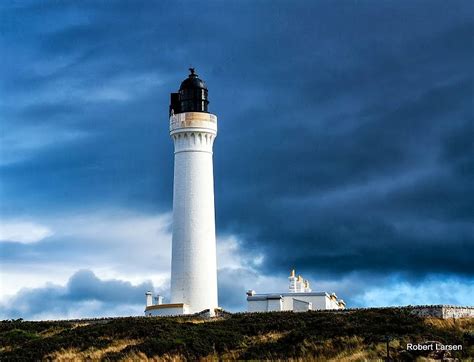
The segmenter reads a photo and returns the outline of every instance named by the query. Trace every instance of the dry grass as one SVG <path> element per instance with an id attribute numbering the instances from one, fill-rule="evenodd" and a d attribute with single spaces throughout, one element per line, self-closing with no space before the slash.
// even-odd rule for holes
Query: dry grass
<path id="1" fill-rule="evenodd" d="M 79 323 L 75 323 L 72 327 L 71 329 L 75 329 L 81 327 L 89 326 L 91 324 L 88 322 L 77 322 Z"/>
<path id="2" fill-rule="evenodd" d="M 175 319 L 175 322 L 180 323 L 187 323 L 198 324 L 207 323 L 205 324 L 218 322 L 224 320 L 226 319 L 222 317 L 215 317 L 211 319 L 199 318 L 179 318 L 179 317 Z M 158 318 L 162 318 L 160 317 L 155 317 Z"/>
<path id="3" fill-rule="evenodd" d="M 339 355 L 334 358 L 328 360 L 328 361 L 333 362 L 343 361 L 346 362 L 365 361 L 372 360 L 369 356 L 369 354 L 365 351 L 360 350 L 360 351 L 353 352 L 348 355 L 347 356 L 347 352 L 343 352 L 345 353 Z"/>
<path id="4" fill-rule="evenodd" d="M 231 350 L 228 351 L 221 356 L 208 356 L 205 360 L 213 361 L 218 359 L 226 361 L 231 360 L 239 360 L 241 355 L 248 349 L 254 346 L 259 345 L 276 342 L 287 335 L 289 331 L 285 332 L 272 332 L 256 336 L 249 337 L 251 336 L 246 337 L 240 348 Z"/>
<path id="5" fill-rule="evenodd" d="M 345 350 L 334 357 L 327 360 L 332 362 L 341 361 L 353 362 L 356 361 L 364 361 L 373 360 L 373 352 L 371 351 L 364 350 L 359 346 L 363 346 L 363 339 L 359 337 L 356 336 L 347 338 L 346 342 L 348 347 L 352 347 Z M 332 342 L 325 346 L 330 349 L 334 349 Z"/>
<path id="6" fill-rule="evenodd" d="M 286 336 L 289 332 L 289 331 L 285 332 L 272 332 L 261 335 L 255 336 L 248 339 L 248 344 L 263 344 L 268 343 L 275 342 Z"/>
<path id="7" fill-rule="evenodd" d="M 67 329 L 65 328 L 59 328 L 53 327 L 39 333 L 39 335 L 43 338 L 51 337 L 53 336 L 60 333 L 65 330 Z"/>
<path id="8" fill-rule="evenodd" d="M 0 352 L 9 352 L 13 350 L 14 348 L 11 346 L 2 346 L 4 347 L 0 347 Z"/>
<path id="9" fill-rule="evenodd" d="M 456 319 L 452 318 L 448 319 L 430 318 L 426 318 L 424 321 L 425 324 L 439 328 L 445 329 L 448 328 L 458 328 L 464 331 L 469 331 L 474 332 L 474 318 L 462 318 Z"/>
<path id="10" fill-rule="evenodd" d="M 51 354 L 46 357 L 46 359 L 51 359 L 57 361 L 82 361 L 99 360 L 105 356 L 108 353 L 120 352 L 127 347 L 136 345 L 142 342 L 141 340 L 122 339 L 113 341 L 110 345 L 103 349 L 91 348 L 81 352 L 78 348 L 62 349 Z M 141 357 L 134 360 L 143 360 Z"/>
<path id="11" fill-rule="evenodd" d="M 147 357 L 144 353 L 140 352 L 128 352 L 124 358 L 120 359 L 121 362 L 137 362 L 141 361 L 150 362 L 182 362 L 188 360 L 184 356 L 178 355 L 170 355 L 166 354 L 162 356 Z M 217 358 L 212 358 L 208 360 L 213 361 L 217 360 Z M 201 361 L 207 361 L 207 359 L 201 359 Z"/>

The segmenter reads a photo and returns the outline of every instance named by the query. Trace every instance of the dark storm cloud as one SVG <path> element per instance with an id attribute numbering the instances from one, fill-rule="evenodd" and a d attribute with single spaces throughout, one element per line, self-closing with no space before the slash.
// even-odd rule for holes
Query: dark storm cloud
<path id="1" fill-rule="evenodd" d="M 191 64 L 209 85 L 210 109 L 220 117 L 219 134 L 215 146 L 216 207 L 218 232 L 240 234 L 248 250 L 264 251 L 263 271 L 273 272 L 295 266 L 314 275 L 336 276 L 359 269 L 369 273 L 403 272 L 414 277 L 434 273 L 474 275 L 469 255 L 474 255 L 473 227 L 473 84 L 472 1 L 426 2 L 291 2 L 254 2 L 194 4 L 190 2 L 42 3 L 3 9 L 2 52 L 8 54 L 2 61 L 2 127 L 13 133 L 15 140 L 45 137 L 49 131 L 56 141 L 37 148 L 12 143 L 12 161 L 1 168 L 3 214 L 57 212 L 77 208 L 112 206 L 162 211 L 171 209 L 173 149 L 167 133 L 168 94 L 176 90 Z M 84 138 L 62 143 L 58 130 L 81 133 Z M 47 125 L 43 132 L 31 130 L 32 126 Z"/>
<path id="2" fill-rule="evenodd" d="M 47 318 L 52 315 L 57 315 L 77 317 L 111 316 L 116 314 L 118 309 L 124 311 L 132 307 L 141 308 L 144 303 L 144 291 L 154 289 L 151 282 L 144 283 L 134 286 L 127 282 L 119 280 L 102 280 L 89 270 L 80 270 L 71 276 L 66 286 L 49 285 L 44 287 L 31 289 L 24 289 L 17 293 L 8 305 L 0 309 L 0 315 L 4 317 L 30 319 Z M 44 314 L 46 310 L 48 314 Z"/>
<path id="3" fill-rule="evenodd" d="M 272 130 L 259 135 L 260 139 L 269 138 L 264 149 L 254 150 L 262 144 L 255 139 L 256 147 L 242 152 L 249 152 L 237 169 L 227 171 L 239 174 L 239 181 L 254 180 L 250 188 L 226 191 L 232 221 L 246 221 L 234 226 L 234 230 L 247 230 L 246 222 L 255 226 L 255 245 L 264 246 L 270 256 L 267 265 L 270 271 L 283 264 L 294 265 L 310 270 L 344 272 L 355 270 L 370 270 L 426 272 L 455 272 L 473 274 L 471 256 L 474 252 L 472 214 L 473 179 L 468 167 L 472 162 L 472 116 L 469 112 L 472 84 L 472 79 L 427 90 L 416 99 L 407 102 L 393 110 L 374 112 L 346 131 L 337 130 L 337 125 L 317 131 L 305 130 L 303 135 L 296 127 L 282 134 Z M 417 225 L 402 233 L 397 226 L 401 222 Z M 260 156 L 245 167 L 243 163 L 250 159 L 254 151 Z M 453 167 L 457 162 L 461 163 L 462 176 Z M 456 151 L 447 156 L 446 148 L 454 145 Z M 415 233 L 415 229 L 426 229 L 425 234 Z M 467 139 L 451 140 L 465 134 Z M 240 197 L 240 192 L 247 192 L 245 200 Z M 287 140 L 303 139 L 293 144 Z"/>

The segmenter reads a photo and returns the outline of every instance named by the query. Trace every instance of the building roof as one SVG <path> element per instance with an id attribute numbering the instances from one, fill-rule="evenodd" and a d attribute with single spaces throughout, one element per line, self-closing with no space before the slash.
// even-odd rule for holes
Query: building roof
<path id="1" fill-rule="evenodd" d="M 183 307 L 187 305 L 183 303 L 174 303 L 172 304 L 163 304 L 147 306 L 145 309 L 145 311 L 158 309 L 177 308 L 185 308 Z"/>
<path id="2" fill-rule="evenodd" d="M 247 296 L 247 300 L 250 301 L 255 301 L 273 299 L 280 299 L 284 297 L 288 297 L 317 296 L 324 296 L 329 298 L 330 297 L 328 293 L 324 292 L 302 292 L 300 293 L 278 293 L 260 294 L 256 294 L 252 296 Z"/>

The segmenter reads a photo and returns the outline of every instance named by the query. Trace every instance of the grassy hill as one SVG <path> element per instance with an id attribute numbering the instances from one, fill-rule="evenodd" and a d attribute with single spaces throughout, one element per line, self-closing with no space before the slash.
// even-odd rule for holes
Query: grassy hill
<path id="1" fill-rule="evenodd" d="M 111 360 L 150 359 L 235 359 L 336 359 L 359 360 L 384 358 L 386 354 L 385 336 L 390 336 L 390 354 L 398 360 L 412 360 L 421 356 L 436 357 L 428 352 L 418 353 L 406 351 L 406 344 L 430 341 L 438 341 L 444 344 L 461 344 L 464 350 L 451 352 L 451 357 L 466 358 L 474 356 L 474 319 L 444 320 L 418 317 L 410 314 L 407 310 L 392 308 L 333 312 L 316 312 L 298 313 L 284 312 L 249 314 L 234 314 L 224 318 L 207 321 L 194 317 L 159 318 L 145 317 L 116 318 L 91 320 L 30 322 L 18 320 L 0 322 L 0 361 L 19 360 L 62 359 L 72 360 L 99 359 Z"/>

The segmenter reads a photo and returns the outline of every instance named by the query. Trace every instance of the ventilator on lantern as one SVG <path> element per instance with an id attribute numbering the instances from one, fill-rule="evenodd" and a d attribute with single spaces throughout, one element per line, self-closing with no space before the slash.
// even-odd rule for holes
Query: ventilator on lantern
<path id="1" fill-rule="evenodd" d="M 169 304 L 146 304 L 145 315 L 173 315 L 199 313 L 205 310 L 212 316 L 218 307 L 215 223 L 213 167 L 213 145 L 217 132 L 217 116 L 208 112 L 208 90 L 204 83 L 191 67 L 189 77 L 182 82 L 178 93 L 171 93 L 171 102 L 169 110 L 170 135 L 174 143 L 174 174 L 171 285 L 171 299 Z"/>

